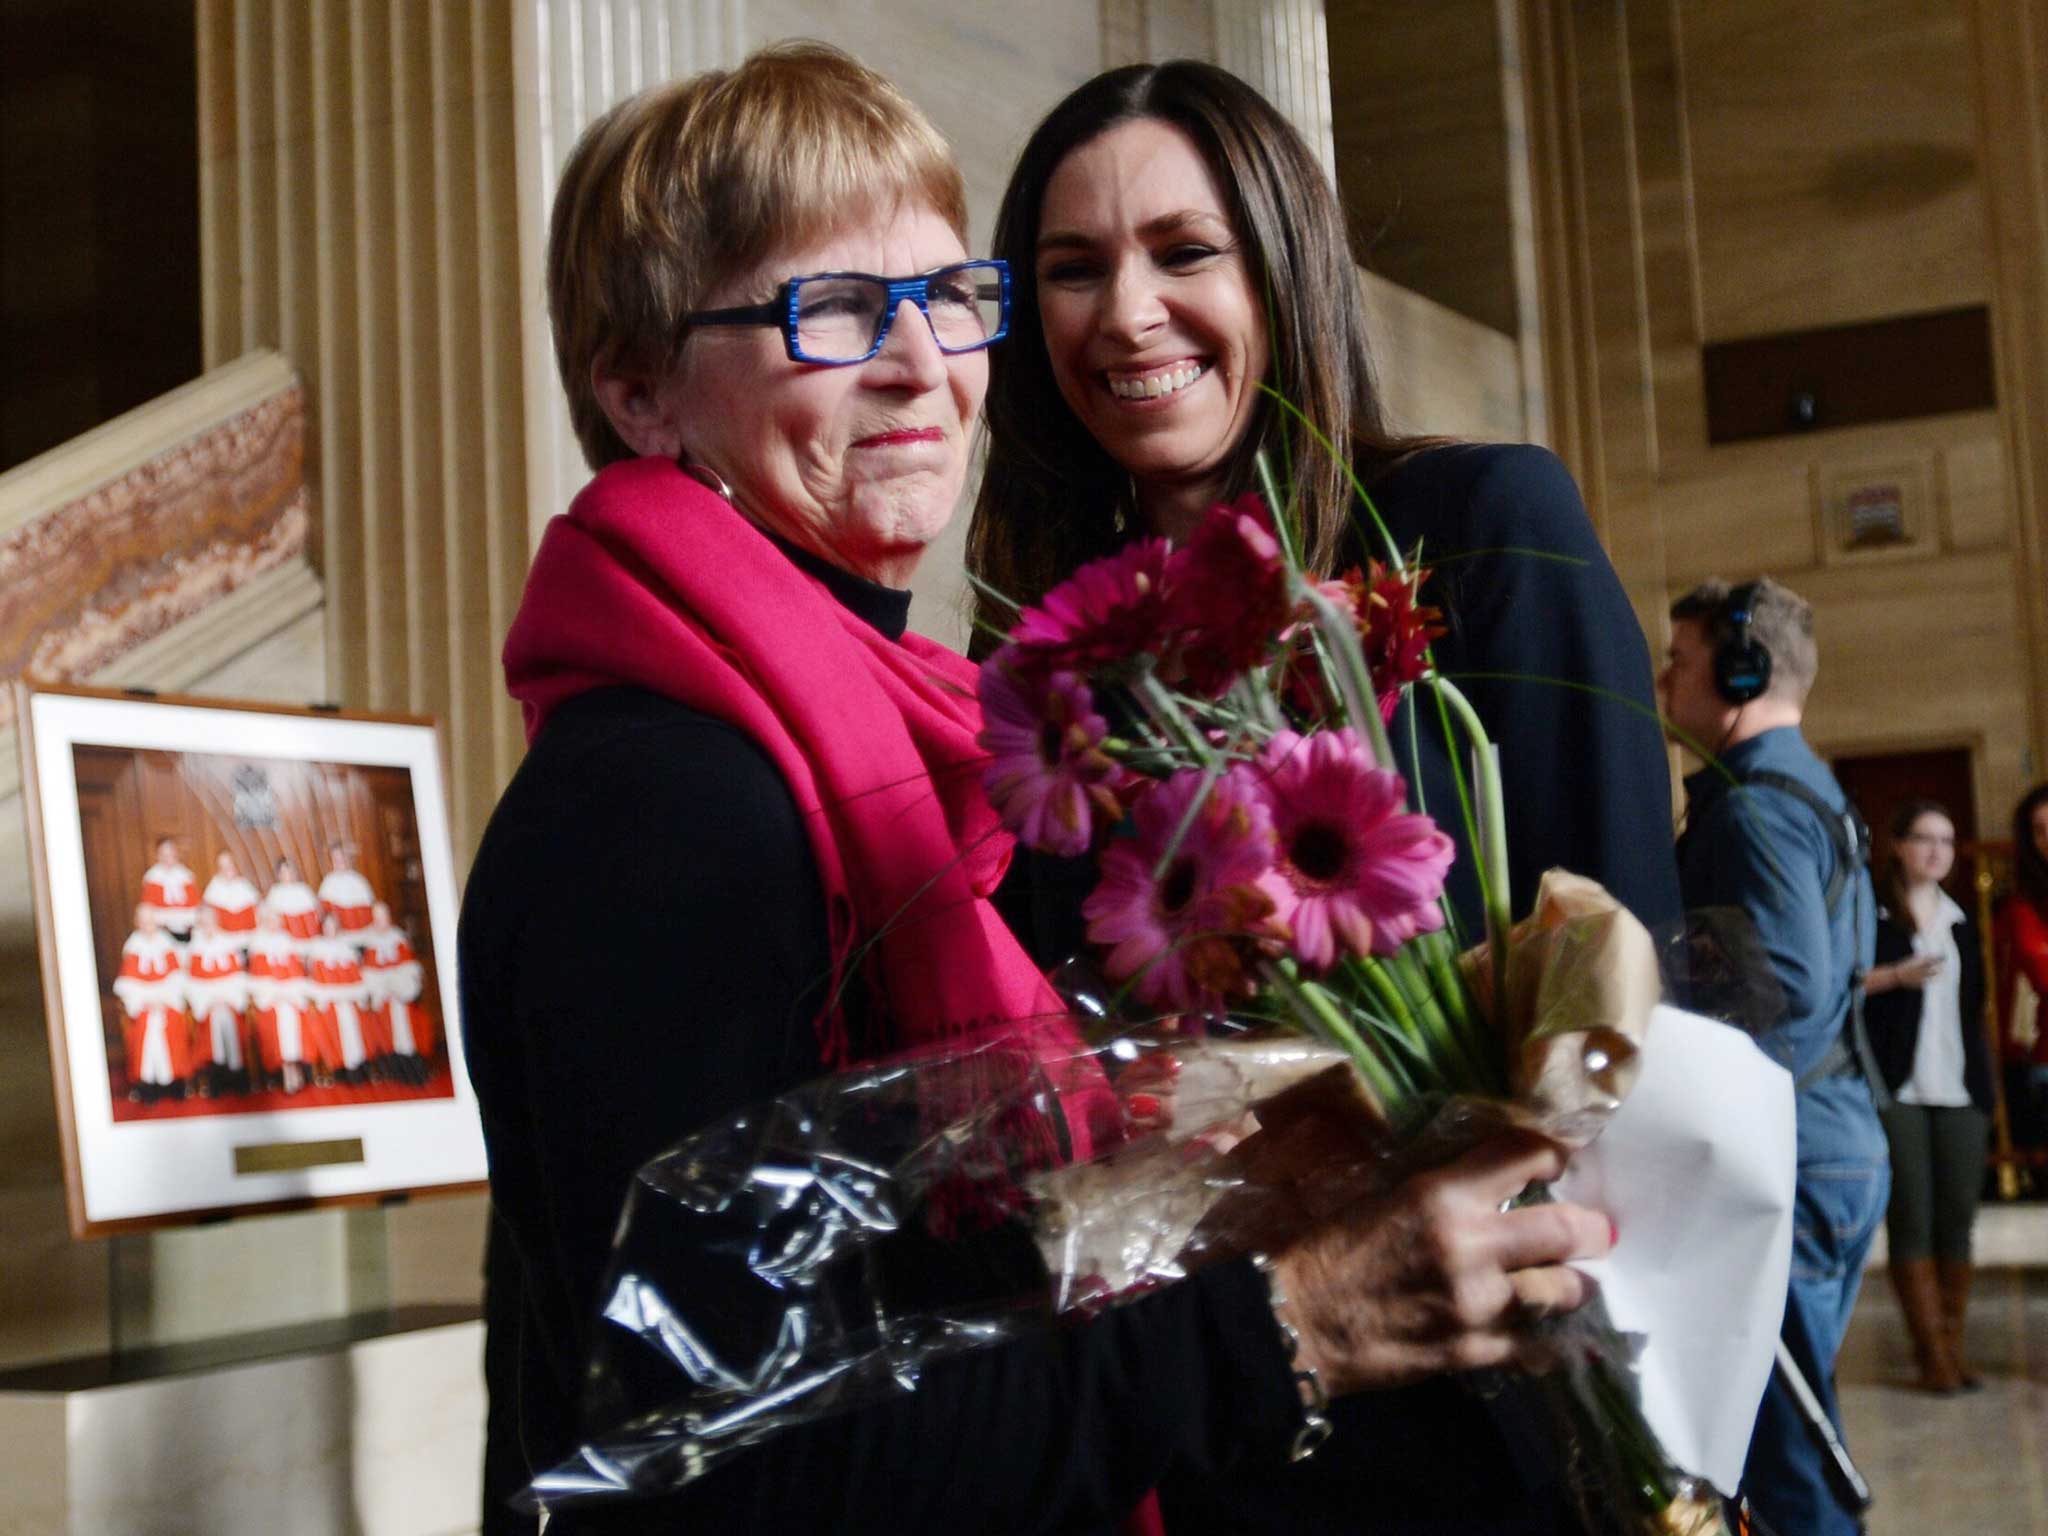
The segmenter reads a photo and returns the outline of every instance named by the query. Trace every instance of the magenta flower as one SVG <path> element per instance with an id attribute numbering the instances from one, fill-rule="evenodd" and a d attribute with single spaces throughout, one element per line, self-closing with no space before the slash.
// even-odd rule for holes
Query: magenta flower
<path id="1" fill-rule="evenodd" d="M 1166 640 L 1169 611 L 1168 543 L 1161 538 L 1134 542 L 1112 556 L 1090 562 L 1045 595 L 1039 605 L 1024 609 L 1009 638 L 1020 651 L 1019 663 L 1045 669 L 1070 669 L 1083 672 L 1145 652 L 1157 652 Z"/>
<path id="2" fill-rule="evenodd" d="M 1259 773 L 1278 841 L 1279 870 L 1293 891 L 1293 950 L 1305 965 L 1325 970 L 1341 953 L 1390 955 L 1412 937 L 1443 926 L 1438 900 L 1455 851 L 1452 842 L 1428 817 L 1403 811 L 1405 783 L 1396 772 L 1379 768 L 1354 731 L 1348 728 L 1304 738 L 1289 730 L 1276 733 L 1260 757 Z"/>
<path id="3" fill-rule="evenodd" d="M 1018 666 L 1016 647 L 1005 646 L 981 666 L 978 688 L 985 723 L 978 739 L 993 757 L 983 777 L 984 788 L 999 817 L 1026 845 L 1064 857 L 1085 853 L 1092 844 L 1098 811 L 1107 826 L 1122 817 L 1115 789 L 1121 770 L 1100 748 L 1107 728 L 1085 683 L 1071 671 L 1040 672 Z"/>
<path id="4" fill-rule="evenodd" d="M 1223 692 L 1238 675 L 1265 660 L 1294 617 L 1285 563 L 1264 501 L 1253 492 L 1228 505 L 1216 505 L 1196 528 L 1185 548 L 1174 555 L 1171 573 L 1179 662 L 1192 689 L 1213 696 Z"/>
<path id="5" fill-rule="evenodd" d="M 1135 837 L 1115 843 L 1103 858 L 1101 881 L 1082 906 L 1091 942 L 1113 946 L 1104 964 L 1111 979 L 1131 983 L 1141 1001 L 1182 1011 L 1215 1011 L 1227 999 L 1251 994 L 1254 962 L 1286 940 L 1290 889 L 1274 872 L 1275 843 L 1271 813 L 1250 770 L 1240 767 L 1227 772 L 1213 784 L 1164 872 L 1154 874 L 1204 781 L 1199 770 L 1184 770 L 1151 790 L 1135 809 Z"/>

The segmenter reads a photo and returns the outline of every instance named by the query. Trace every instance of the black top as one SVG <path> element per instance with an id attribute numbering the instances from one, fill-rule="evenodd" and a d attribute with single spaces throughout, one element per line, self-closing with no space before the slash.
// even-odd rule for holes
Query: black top
<path id="1" fill-rule="evenodd" d="M 1648 645 L 1562 462 L 1544 449 L 1523 446 L 1459 445 L 1416 453 L 1372 486 L 1374 503 L 1403 550 L 1438 568 L 1423 598 L 1443 608 L 1451 631 L 1433 647 L 1438 664 L 1470 698 L 1503 758 L 1514 913 L 1528 912 L 1542 871 L 1558 865 L 1600 880 L 1650 926 L 1674 921 L 1680 909 L 1671 837 L 1669 774 L 1653 698 Z M 1537 1533 L 1576 1529 L 1552 1435 L 1532 1387 L 1491 1377 L 1467 1382 L 1446 1378 L 1402 1391 L 1360 1394 L 1335 1405 L 1336 1438 L 1310 1462 L 1277 1476 L 1212 1479 L 1190 1472 L 1162 1490 L 1170 1536 L 1207 1532 Z M 1047 965 L 1078 952 L 1085 941 L 1077 907 L 1094 882 L 1092 862 L 1029 856 L 1003 892 L 1007 915 Z M 1425 697 L 1412 748 L 1405 706 L 1392 732 L 1407 769 L 1419 754 L 1426 804 L 1459 846 L 1449 895 L 1472 937 L 1484 930 L 1473 863 L 1434 706 Z M 1352 557 L 1386 556 L 1376 531 Z"/>
<path id="2" fill-rule="evenodd" d="M 533 1530 L 501 1501 L 574 1447 L 581 1379 L 614 1225 L 633 1169 L 683 1134 L 819 1072 L 814 1022 L 830 966 L 824 898 L 799 812 L 778 770 L 751 738 L 715 719 L 649 692 L 617 688 L 578 696 L 552 714 L 492 816 L 469 879 L 459 938 L 465 1041 L 489 1150 L 495 1219 L 487 1265 L 486 1375 L 492 1391 L 484 1527 L 491 1534 Z M 727 1530 L 1106 1531 L 1176 1462 L 1229 1478 L 1249 1463 L 1280 1464 L 1299 1413 L 1261 1279 L 1245 1264 L 1232 1264 L 1080 1327 L 935 1366 L 912 1396 L 789 1435 L 738 1458 L 674 1499 L 552 1522 L 550 1532 Z M 823 568 L 839 599 L 892 637 L 901 635 L 908 598 Z"/>
<path id="3" fill-rule="evenodd" d="M 1994 1103 L 1990 1054 L 1983 1025 L 1986 990 L 1980 935 L 1976 925 L 1966 916 L 1951 928 L 1959 957 L 1958 981 L 1965 1087 L 1973 1106 L 1989 1115 Z M 1895 1095 L 1911 1076 L 1924 1006 L 1924 989 L 1902 986 L 1866 996 L 1865 1024 L 1887 1091 Z M 1912 930 L 1881 909 L 1878 915 L 1875 963 L 1884 966 L 1912 957 Z"/>
<path id="4" fill-rule="evenodd" d="M 1438 669 L 1468 697 L 1501 753 L 1513 913 L 1529 911 L 1541 873 L 1554 865 L 1598 879 L 1652 930 L 1674 922 L 1682 912 L 1672 841 L 1669 765 L 1657 716 L 1649 648 L 1626 594 L 1591 525 L 1572 477 L 1554 453 L 1530 445 L 1463 445 L 1415 454 L 1370 487 L 1374 503 L 1399 546 L 1435 570 L 1423 598 L 1442 609 L 1449 632 L 1433 646 Z M 1474 862 L 1468 855 L 1445 737 L 1434 701 L 1418 689 L 1390 731 L 1399 755 L 1419 751 L 1427 807 L 1459 842 L 1460 856 L 1448 884 L 1453 903 L 1475 938 L 1483 927 Z M 1462 738 L 1453 738 L 1461 767 L 1468 761 Z M 1408 710 L 1419 715 L 1411 749 Z M 1366 552 L 1384 557 L 1375 537 Z"/>

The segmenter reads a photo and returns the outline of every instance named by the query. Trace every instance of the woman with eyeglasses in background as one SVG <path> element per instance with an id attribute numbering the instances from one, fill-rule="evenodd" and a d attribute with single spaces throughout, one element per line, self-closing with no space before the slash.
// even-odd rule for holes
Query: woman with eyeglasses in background
<path id="1" fill-rule="evenodd" d="M 1972 1280 L 1971 1234 L 1985 1171 L 1993 1088 L 1984 1021 L 1985 990 L 1980 931 L 1941 885 L 1955 865 L 1956 831 L 1944 805 L 1917 798 L 1899 805 L 1890 820 L 1891 850 L 1879 883 L 1880 906 L 1874 964 L 1866 979 L 1866 1026 L 1891 1103 L 1881 1114 L 1890 1150 L 1892 1181 L 1887 1230 L 1890 1275 L 1913 1342 L 1920 1389 L 1943 1396 L 1982 1386 L 1964 1362 L 1964 1319 Z"/>

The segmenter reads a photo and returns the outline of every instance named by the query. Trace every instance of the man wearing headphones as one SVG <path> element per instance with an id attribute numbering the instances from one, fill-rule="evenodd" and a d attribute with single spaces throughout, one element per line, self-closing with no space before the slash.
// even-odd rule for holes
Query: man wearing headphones
<path id="1" fill-rule="evenodd" d="M 1658 680 L 1669 735 L 1709 763 L 1686 779 L 1686 823 L 1677 851 L 1686 907 L 1736 907 L 1750 916 L 1787 1001 L 1786 1018 L 1758 1041 L 1796 1080 L 1798 1174 L 1791 1279 L 1782 1340 L 1840 1435 L 1832 1369 L 1890 1188 L 1887 1152 L 1861 1045 L 1861 977 L 1873 958 L 1875 918 L 1867 864 L 1867 836 L 1839 784 L 1801 735 L 1802 710 L 1818 669 L 1810 605 L 1782 586 L 1765 579 L 1735 587 L 1710 579 L 1672 605 L 1669 659 Z M 1745 1468 L 1744 1488 L 1774 1530 L 1806 1536 L 1853 1536 L 1861 1503 L 1839 1482 L 1831 1456 L 1781 1372 L 1766 1391 Z"/>

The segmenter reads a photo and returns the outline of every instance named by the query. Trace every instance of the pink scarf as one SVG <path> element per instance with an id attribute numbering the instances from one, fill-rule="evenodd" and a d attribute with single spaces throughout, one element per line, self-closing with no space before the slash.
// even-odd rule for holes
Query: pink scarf
<path id="1" fill-rule="evenodd" d="M 503 653 L 510 693 L 522 703 L 529 741 L 562 702 L 591 689 L 628 684 L 664 695 L 742 729 L 775 761 L 804 817 L 831 921 L 833 996 L 817 1022 L 823 1064 L 842 1068 L 853 1054 L 836 998 L 858 946 L 890 1048 L 913 1048 L 962 1038 L 996 1025 L 1020 1024 L 1061 1092 L 1073 1158 L 1084 1159 L 1114 1130 L 1115 1103 L 1098 1071 L 1063 1066 L 1080 1044 L 1062 1004 L 990 903 L 1014 847 L 981 792 L 975 669 L 961 657 L 913 633 L 893 642 L 851 613 L 722 498 L 660 458 L 608 466 L 546 530 Z"/>

